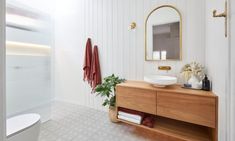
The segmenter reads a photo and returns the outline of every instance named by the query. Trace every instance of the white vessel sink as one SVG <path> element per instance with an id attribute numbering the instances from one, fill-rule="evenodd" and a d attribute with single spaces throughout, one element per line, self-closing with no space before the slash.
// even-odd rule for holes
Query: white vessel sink
<path id="1" fill-rule="evenodd" d="M 175 77 L 170 76 L 156 75 L 148 75 L 150 76 L 145 76 L 144 79 L 144 81 L 149 83 L 156 87 L 164 87 L 170 85 L 176 84 L 177 82 L 177 78 Z"/>

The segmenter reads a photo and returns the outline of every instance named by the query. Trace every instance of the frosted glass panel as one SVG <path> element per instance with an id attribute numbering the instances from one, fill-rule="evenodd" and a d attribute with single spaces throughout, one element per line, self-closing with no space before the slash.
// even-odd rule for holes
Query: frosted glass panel
<path id="1" fill-rule="evenodd" d="M 50 33 L 51 24 L 51 20 L 50 15 L 34 9 L 21 3 L 11 3 L 7 5 L 7 11 L 6 44 L 6 87 L 7 109 L 7 116 L 9 117 L 20 114 L 27 113 L 37 113 L 41 115 L 43 121 L 47 121 L 50 117 L 50 103 L 52 98 L 51 89 L 51 61 L 51 40 L 52 38 Z M 23 22 L 20 20 L 24 20 L 27 19 L 27 22 Z"/>

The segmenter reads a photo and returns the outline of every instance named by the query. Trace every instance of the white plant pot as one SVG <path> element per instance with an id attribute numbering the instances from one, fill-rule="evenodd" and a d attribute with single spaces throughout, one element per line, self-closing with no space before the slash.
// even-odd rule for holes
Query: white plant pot
<path id="1" fill-rule="evenodd" d="M 192 75 L 188 82 L 188 84 L 191 84 L 192 88 L 197 89 L 201 89 L 201 84 L 197 77 L 194 75 Z"/>

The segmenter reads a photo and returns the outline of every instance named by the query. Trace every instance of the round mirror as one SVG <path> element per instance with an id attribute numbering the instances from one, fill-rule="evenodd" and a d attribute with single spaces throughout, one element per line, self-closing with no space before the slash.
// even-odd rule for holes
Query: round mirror
<path id="1" fill-rule="evenodd" d="M 158 7 L 151 11 L 147 18 L 145 22 L 145 61 L 162 60 L 181 60 L 182 58 L 182 18 L 180 13 L 179 10 L 172 6 L 168 5 L 165 5 Z"/>

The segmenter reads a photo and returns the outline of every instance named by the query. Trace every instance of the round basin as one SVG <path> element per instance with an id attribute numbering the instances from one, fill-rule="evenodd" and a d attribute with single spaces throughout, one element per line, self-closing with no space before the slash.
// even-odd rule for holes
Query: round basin
<path id="1" fill-rule="evenodd" d="M 150 76 L 145 76 L 144 79 L 144 81 L 149 83 L 156 87 L 165 87 L 169 85 L 172 85 L 177 83 L 177 78 L 175 77 L 170 76 L 156 75 L 148 75 Z"/>

